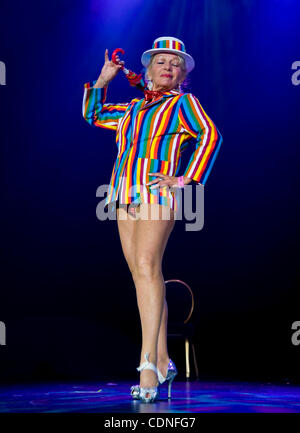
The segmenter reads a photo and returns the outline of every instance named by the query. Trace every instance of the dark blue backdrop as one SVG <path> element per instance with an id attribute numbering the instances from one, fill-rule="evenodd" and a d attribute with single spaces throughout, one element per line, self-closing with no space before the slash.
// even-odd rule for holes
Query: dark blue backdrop
<path id="1" fill-rule="evenodd" d="M 21 380 L 64 378 L 136 377 L 141 338 L 134 286 L 122 252 L 115 221 L 99 221 L 96 217 L 96 187 L 109 181 L 117 151 L 114 132 L 88 126 L 82 117 L 81 110 L 84 83 L 97 78 L 103 65 L 105 49 L 124 48 L 126 66 L 139 73 L 143 69 L 140 60 L 142 52 L 150 48 L 155 38 L 168 35 L 182 39 L 197 65 L 190 75 L 190 89 L 219 128 L 224 141 L 205 189 L 205 224 L 200 232 L 185 232 L 184 221 L 177 221 L 165 252 L 163 270 L 165 279 L 178 278 L 187 282 L 196 295 L 196 347 L 201 377 L 227 377 L 257 380 L 300 380 L 298 371 L 300 347 L 291 344 L 291 324 L 300 318 L 296 299 L 299 283 L 298 261 L 299 221 L 298 189 L 299 185 L 299 105 L 300 85 L 292 85 L 292 62 L 300 61 L 299 42 L 299 2 L 295 0 L 184 0 L 80 1 L 59 0 L 48 2 L 15 2 L 3 7 L 0 17 L 0 60 L 6 64 L 6 85 L 0 87 L 1 131 L 1 237 L 2 255 L 0 317 L 7 329 L 7 346 L 0 346 L 0 380 Z M 108 102 L 126 102 L 141 94 L 129 86 L 121 72 L 108 88 Z M 182 348 L 175 345 L 170 348 L 170 355 L 183 370 Z M 120 356 L 124 362 L 123 370 L 118 370 Z M 177 255 L 183 252 L 184 259 L 180 262 Z"/>

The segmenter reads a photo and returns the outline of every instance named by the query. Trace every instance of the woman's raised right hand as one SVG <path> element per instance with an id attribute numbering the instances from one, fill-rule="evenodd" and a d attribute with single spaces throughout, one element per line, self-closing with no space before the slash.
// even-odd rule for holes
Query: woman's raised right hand
<path id="1" fill-rule="evenodd" d="M 99 77 L 97 83 L 104 87 L 108 85 L 123 67 L 120 65 L 124 65 L 124 61 L 120 61 L 119 56 L 116 56 L 116 60 L 120 63 L 118 65 L 116 64 L 111 60 L 109 60 L 108 51 L 106 48 L 105 53 L 105 62 L 103 66 Z"/>

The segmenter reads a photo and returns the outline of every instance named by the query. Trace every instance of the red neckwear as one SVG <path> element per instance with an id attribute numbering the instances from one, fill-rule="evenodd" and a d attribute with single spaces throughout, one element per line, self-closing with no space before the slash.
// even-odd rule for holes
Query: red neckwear
<path id="1" fill-rule="evenodd" d="M 151 101 L 156 98 L 163 96 L 165 92 L 159 91 L 144 90 L 145 98 L 146 101 Z"/>

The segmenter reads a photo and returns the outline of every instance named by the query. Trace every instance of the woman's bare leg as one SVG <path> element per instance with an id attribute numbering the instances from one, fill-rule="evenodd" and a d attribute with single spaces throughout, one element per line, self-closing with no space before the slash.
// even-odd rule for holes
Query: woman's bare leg
<path id="1" fill-rule="evenodd" d="M 139 209 L 138 219 L 136 223 L 135 250 L 134 270 L 132 275 L 135 284 L 142 329 L 142 346 L 140 364 L 145 361 L 144 354 L 149 351 L 149 361 L 156 365 L 158 361 L 158 349 L 159 333 L 165 305 L 165 285 L 161 267 L 163 255 L 169 236 L 175 224 L 174 216 L 174 212 L 168 209 L 170 213 L 170 218 L 165 220 L 163 214 L 166 210 L 166 207 L 161 205 L 142 203 Z M 143 370 L 140 375 L 140 384 L 142 387 L 149 386 L 156 386 L 158 383 L 157 375 L 151 370 Z M 166 327 L 163 323 L 161 343 L 161 348 L 166 351 Z"/>
<path id="2" fill-rule="evenodd" d="M 140 216 L 145 216 L 145 210 L 143 210 L 141 215 L 138 208 L 136 212 L 131 212 L 130 216 L 124 208 L 119 208 L 117 211 L 117 220 L 119 233 L 123 252 L 129 268 L 132 274 L 135 266 L 135 261 L 136 229 L 137 221 Z M 169 357 L 167 347 L 167 326 L 168 312 L 166 300 L 164 296 L 163 310 L 159 330 L 157 352 L 157 366 L 163 375 L 166 376 Z M 175 221 L 171 226 L 171 231 L 172 231 Z M 170 211 L 170 215 L 172 218 L 172 211 Z M 167 238 L 165 242 L 165 246 L 167 242 Z M 140 361 L 144 362 L 144 359 Z"/>
<path id="3" fill-rule="evenodd" d="M 170 358 L 169 357 L 167 345 L 167 332 L 168 312 L 168 308 L 166 299 L 165 297 L 164 302 L 163 311 L 161 321 L 159 332 L 158 342 L 157 355 L 157 366 L 160 371 L 164 377 L 166 377 L 167 371 L 168 366 Z"/>
<path id="4" fill-rule="evenodd" d="M 136 222 L 137 220 L 133 213 L 128 214 L 130 213 L 124 208 L 121 207 L 117 209 L 117 222 L 120 239 L 123 253 L 129 268 L 132 274 L 134 267 L 135 248 L 136 226 Z"/>

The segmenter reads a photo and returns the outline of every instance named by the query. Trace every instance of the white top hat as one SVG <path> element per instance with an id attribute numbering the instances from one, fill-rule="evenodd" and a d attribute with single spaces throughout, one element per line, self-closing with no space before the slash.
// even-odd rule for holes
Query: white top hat
<path id="1" fill-rule="evenodd" d="M 176 38 L 172 37 L 162 37 L 155 39 L 151 49 L 146 51 L 142 54 L 141 61 L 146 68 L 149 64 L 152 55 L 162 52 L 166 52 L 179 55 L 185 60 L 185 64 L 187 72 L 188 73 L 194 68 L 195 64 L 194 59 L 188 54 L 186 52 L 184 43 L 180 40 Z"/>

